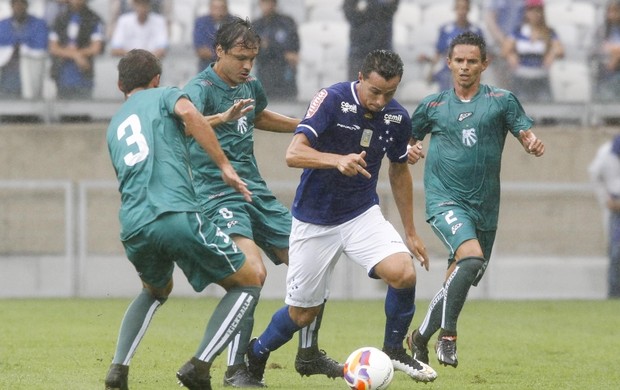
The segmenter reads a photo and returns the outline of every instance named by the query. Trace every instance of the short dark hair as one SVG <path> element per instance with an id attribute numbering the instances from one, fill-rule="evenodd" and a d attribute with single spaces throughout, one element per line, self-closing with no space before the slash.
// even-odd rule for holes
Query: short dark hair
<path id="1" fill-rule="evenodd" d="M 121 90 L 127 94 L 137 88 L 145 88 L 155 76 L 162 74 L 162 67 L 160 59 L 150 52 L 142 49 L 133 49 L 123 56 L 118 64 L 118 79 Z"/>
<path id="2" fill-rule="evenodd" d="M 379 50 L 374 50 L 367 54 L 362 65 L 361 72 L 364 79 L 368 78 L 371 73 L 375 72 L 386 80 L 389 80 L 395 77 L 399 77 L 401 80 L 404 70 L 404 66 L 401 57 L 396 53 L 392 51 L 377 49 Z"/>
<path id="3" fill-rule="evenodd" d="M 215 38 L 214 47 L 221 46 L 225 53 L 227 52 L 235 46 L 241 46 L 247 49 L 252 49 L 260 47 L 261 39 L 248 18 L 244 19 L 235 16 L 228 22 L 221 25 L 216 34 Z M 241 39 L 240 43 L 237 41 Z"/>
<path id="4" fill-rule="evenodd" d="M 476 46 L 480 49 L 481 59 L 483 62 L 487 60 L 487 52 L 486 43 L 483 37 L 478 34 L 474 33 L 470 31 L 466 31 L 458 35 L 454 38 L 450 44 L 448 53 L 448 57 L 451 58 L 453 53 L 454 47 L 457 45 L 467 45 Z"/>

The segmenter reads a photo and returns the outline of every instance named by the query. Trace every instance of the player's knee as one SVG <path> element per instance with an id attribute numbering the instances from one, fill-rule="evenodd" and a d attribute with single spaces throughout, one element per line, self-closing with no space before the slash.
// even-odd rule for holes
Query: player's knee
<path id="1" fill-rule="evenodd" d="M 481 257 L 474 256 L 470 256 L 470 257 L 463 258 L 461 259 L 457 262 L 458 266 L 462 269 L 466 269 L 473 272 L 478 272 L 482 267 L 485 261 L 485 259 Z"/>
<path id="2" fill-rule="evenodd" d="M 289 308 L 289 314 L 294 323 L 298 326 L 302 328 L 311 324 L 317 316 L 321 309 L 322 305 L 314 307 L 306 308 L 291 306 Z"/>
<path id="3" fill-rule="evenodd" d="M 150 285 L 146 283 L 142 283 L 145 289 L 154 299 L 158 300 L 161 304 L 165 303 L 169 296 L 173 288 L 173 283 L 172 278 L 167 284 L 167 285 L 162 288 L 155 287 Z"/>
<path id="4" fill-rule="evenodd" d="M 263 286 L 267 276 L 267 271 L 265 266 L 261 257 L 251 256 L 246 256 L 246 263 L 250 266 L 252 270 L 255 274 L 257 282 L 262 286 Z"/>

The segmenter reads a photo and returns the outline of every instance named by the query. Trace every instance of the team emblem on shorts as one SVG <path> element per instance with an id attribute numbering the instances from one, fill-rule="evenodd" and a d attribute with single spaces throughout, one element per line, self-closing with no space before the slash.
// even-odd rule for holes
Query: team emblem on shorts
<path id="1" fill-rule="evenodd" d="M 462 143 L 466 146 L 470 147 L 474 146 L 477 142 L 477 137 L 476 130 L 473 128 L 469 128 L 467 129 L 463 129 L 462 132 Z"/>
<path id="2" fill-rule="evenodd" d="M 364 129 L 362 135 L 361 139 L 360 144 L 362 147 L 368 147 L 370 146 L 370 142 L 373 134 L 373 131 L 369 129 Z"/>

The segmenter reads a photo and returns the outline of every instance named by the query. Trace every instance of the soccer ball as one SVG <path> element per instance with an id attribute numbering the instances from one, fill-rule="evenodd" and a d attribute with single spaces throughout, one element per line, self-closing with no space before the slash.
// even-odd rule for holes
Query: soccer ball
<path id="1" fill-rule="evenodd" d="M 377 348 L 371 347 L 362 347 L 351 353 L 344 364 L 344 378 L 349 387 L 354 390 L 382 390 L 387 389 L 393 378 L 394 370 L 391 360 L 387 354 Z"/>

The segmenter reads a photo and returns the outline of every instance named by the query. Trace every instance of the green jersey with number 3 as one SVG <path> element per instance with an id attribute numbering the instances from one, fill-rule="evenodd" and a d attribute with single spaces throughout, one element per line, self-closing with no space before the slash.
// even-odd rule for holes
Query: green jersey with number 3
<path id="1" fill-rule="evenodd" d="M 128 239 L 142 227 L 156 219 L 160 215 L 167 212 L 186 212 L 199 211 L 192 184 L 187 139 L 181 124 L 174 113 L 174 106 L 181 97 L 188 97 L 177 88 L 153 88 L 133 93 L 112 118 L 107 131 L 107 143 L 112 162 L 117 175 L 121 197 L 121 207 L 119 213 L 122 240 Z"/>
<path id="2" fill-rule="evenodd" d="M 470 211 L 471 215 L 477 222 L 478 229 L 487 231 L 496 230 L 499 211 L 500 195 L 500 179 L 501 157 L 507 134 L 518 137 L 520 131 L 530 129 L 534 121 L 527 116 L 518 100 L 511 92 L 486 85 L 481 85 L 478 93 L 469 101 L 461 101 L 452 89 L 428 96 L 421 102 L 412 115 L 412 137 L 421 141 L 427 134 L 431 134 L 425 164 L 424 178 L 427 220 L 437 214 L 440 206 L 456 204 Z"/>

